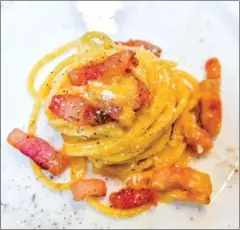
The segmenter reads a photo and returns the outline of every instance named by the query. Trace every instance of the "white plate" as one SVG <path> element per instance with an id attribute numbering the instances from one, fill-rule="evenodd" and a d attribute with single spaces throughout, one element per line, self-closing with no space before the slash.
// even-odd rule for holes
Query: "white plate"
<path id="1" fill-rule="evenodd" d="M 2 152 L 1 173 L 2 184 L 1 189 L 1 198 L 2 228 L 131 228 L 231 228 L 239 228 L 239 178 L 238 173 L 232 173 L 232 165 L 237 161 L 239 152 L 239 25 L 239 2 L 94 2 L 83 3 L 69 2 L 16 2 L 1 2 L 2 20 L 2 36 L 1 104 L 2 108 L 1 133 Z M 224 110 L 224 120 L 221 135 L 217 138 L 214 149 L 209 156 L 198 163 L 197 167 L 211 174 L 214 188 L 213 201 L 208 207 L 203 208 L 194 205 L 172 204 L 161 204 L 152 210 L 132 219 L 118 220 L 108 217 L 96 212 L 86 204 L 73 202 L 70 193 L 52 192 L 36 181 L 29 164 L 29 161 L 6 143 L 6 136 L 15 127 L 26 128 L 32 104 L 32 100 L 26 90 L 26 82 L 29 71 L 38 59 L 53 49 L 66 42 L 82 35 L 86 30 L 102 30 L 118 40 L 132 38 L 146 39 L 160 45 L 163 49 L 164 56 L 180 63 L 181 67 L 192 73 L 200 79 L 204 74 L 203 66 L 206 59 L 211 56 L 217 56 L 221 61 L 223 69 L 222 80 L 222 90 Z M 48 132 L 48 139 L 54 139 L 54 133 Z M 47 128 L 44 123 L 40 128 L 46 133 Z M 31 202 L 33 194 L 36 194 L 35 202 Z"/>

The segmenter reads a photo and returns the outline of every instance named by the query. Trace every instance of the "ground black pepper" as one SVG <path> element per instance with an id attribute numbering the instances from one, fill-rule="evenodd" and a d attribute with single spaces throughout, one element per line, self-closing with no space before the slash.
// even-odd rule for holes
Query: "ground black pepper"
<path id="1" fill-rule="evenodd" d="M 34 202 L 36 198 L 36 194 L 33 194 L 32 197 L 32 202 Z"/>

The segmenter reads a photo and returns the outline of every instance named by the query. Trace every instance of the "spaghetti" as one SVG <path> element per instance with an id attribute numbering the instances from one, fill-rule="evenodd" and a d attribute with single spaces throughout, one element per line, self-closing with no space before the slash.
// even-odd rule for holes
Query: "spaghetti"
<path id="1" fill-rule="evenodd" d="M 187 167 L 192 157 L 206 152 L 212 147 L 211 136 L 206 129 L 208 121 L 211 125 L 214 119 L 208 117 L 219 117 L 217 126 L 218 130 L 214 135 L 218 134 L 221 121 L 221 108 L 219 90 L 215 91 L 215 101 L 212 102 L 211 86 L 211 82 L 205 87 L 197 82 L 193 76 L 181 70 L 176 69 L 176 63 L 159 58 L 161 49 L 149 43 L 140 40 L 128 42 L 114 42 L 105 34 L 98 32 L 89 32 L 82 37 L 59 48 L 41 59 L 34 67 L 30 73 L 28 81 L 28 91 L 35 101 L 27 132 L 31 136 L 35 135 L 39 111 L 43 107 L 50 125 L 62 134 L 64 142 L 60 155 L 67 159 L 68 165 L 71 169 L 71 179 L 69 183 L 57 183 L 47 177 L 31 155 L 24 148 L 17 146 L 9 137 L 8 142 L 33 159 L 33 170 L 37 177 L 50 188 L 57 190 L 68 190 L 77 181 L 84 180 L 87 162 L 91 163 L 93 167 L 93 172 L 119 179 L 125 182 L 125 189 L 119 191 L 118 196 L 111 195 L 110 200 L 112 207 L 101 204 L 98 199 L 86 194 L 83 198 L 92 206 L 103 213 L 116 217 L 130 217 L 138 214 L 148 209 L 158 201 L 170 201 L 177 199 L 205 204 L 210 203 L 211 187 L 210 176 Z M 56 58 L 74 49 L 74 54 L 59 63 L 47 77 L 38 91 L 34 86 L 37 75 L 41 68 Z M 74 106 L 70 110 L 65 111 L 67 103 L 81 106 L 77 112 L 82 114 L 80 118 L 75 119 Z M 129 197 L 140 197 L 144 197 L 140 202 L 135 200 L 133 206 L 129 205 Z M 149 194 L 150 189 L 154 188 L 154 199 Z M 213 80 L 220 81 L 215 71 Z M 205 103 L 210 103 L 213 108 L 207 107 Z M 74 104 L 80 95 L 81 100 Z M 203 109 L 206 116 L 200 114 Z"/>

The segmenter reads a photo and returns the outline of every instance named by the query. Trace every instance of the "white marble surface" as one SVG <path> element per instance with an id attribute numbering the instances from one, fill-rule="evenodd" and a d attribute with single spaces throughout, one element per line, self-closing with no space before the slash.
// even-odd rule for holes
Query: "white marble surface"
<path id="1" fill-rule="evenodd" d="M 239 228 L 239 175 L 235 172 L 225 185 L 225 181 L 232 170 L 229 162 L 234 164 L 239 153 L 239 26 L 239 2 L 233 2 L 100 2 L 13 2 L 1 2 L 1 44 L 1 84 L 1 144 L 1 176 L 2 182 L 1 191 L 2 195 L 1 200 L 2 228 L 73 228 L 77 229 L 86 228 L 130 228 L 134 229 L 155 228 Z M 38 59 L 43 55 L 65 42 L 80 36 L 88 30 L 101 30 L 109 34 L 115 39 L 139 38 L 149 40 L 163 47 L 163 55 L 180 63 L 180 66 L 191 72 L 200 78 L 204 75 L 203 69 L 204 61 L 210 56 L 218 56 L 223 66 L 222 88 L 224 108 L 224 122 L 221 135 L 217 138 L 215 147 L 209 158 L 201 160 L 197 167 L 211 174 L 214 187 L 213 203 L 204 209 L 194 205 L 162 204 L 156 208 L 135 218 L 127 220 L 118 220 L 104 216 L 96 212 L 83 203 L 78 204 L 72 201 L 70 194 L 53 192 L 43 186 L 34 178 L 28 161 L 6 144 L 6 137 L 13 127 L 26 128 L 32 102 L 26 90 L 26 82 L 29 71 Z M 35 203 L 30 199 L 36 194 Z M 227 151 L 228 147 L 235 151 Z"/>

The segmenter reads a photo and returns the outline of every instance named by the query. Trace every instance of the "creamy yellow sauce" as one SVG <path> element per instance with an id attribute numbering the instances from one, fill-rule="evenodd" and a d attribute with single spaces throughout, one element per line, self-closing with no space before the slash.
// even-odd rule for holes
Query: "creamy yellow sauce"
<path id="1" fill-rule="evenodd" d="M 111 82 L 96 81 L 92 81 L 86 86 L 81 88 L 82 97 L 95 107 L 102 107 L 106 111 L 113 107 L 119 108 L 119 111 L 115 112 L 117 113 L 118 120 L 121 125 L 127 127 L 131 126 L 133 123 L 135 115 L 134 108 L 134 103 L 137 96 L 138 90 L 138 86 L 137 81 L 134 77 L 130 76 L 119 77 L 115 80 Z"/>

